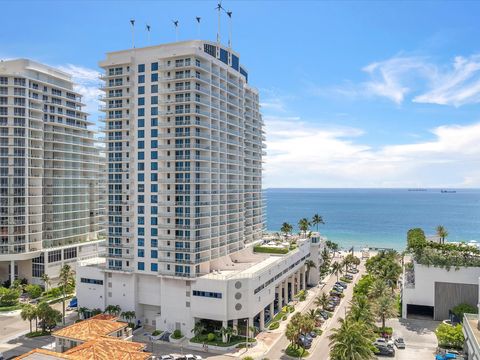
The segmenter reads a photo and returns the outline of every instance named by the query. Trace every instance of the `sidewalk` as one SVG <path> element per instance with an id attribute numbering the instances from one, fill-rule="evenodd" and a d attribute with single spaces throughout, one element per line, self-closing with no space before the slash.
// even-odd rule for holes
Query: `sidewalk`
<path id="1" fill-rule="evenodd" d="M 330 279 L 331 275 L 327 275 L 323 280 L 321 286 L 320 284 L 315 287 L 308 289 L 307 297 L 305 301 L 299 302 L 292 302 L 289 304 L 295 304 L 295 311 L 289 314 L 287 320 L 281 321 L 278 329 L 272 330 L 267 329 L 262 332 L 256 337 L 257 341 L 257 345 L 247 350 L 241 349 L 234 353 L 224 354 L 236 358 L 241 358 L 249 355 L 255 359 L 260 359 L 265 356 L 268 351 L 279 341 L 284 333 L 288 323 L 293 315 L 298 312 L 302 313 L 307 309 L 311 307 L 316 297 L 321 294 L 325 285 Z"/>

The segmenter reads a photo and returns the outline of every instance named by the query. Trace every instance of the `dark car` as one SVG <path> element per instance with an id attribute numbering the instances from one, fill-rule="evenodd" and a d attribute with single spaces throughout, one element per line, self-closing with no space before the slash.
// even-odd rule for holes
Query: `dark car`
<path id="1" fill-rule="evenodd" d="M 330 293 L 330 295 L 336 296 L 340 296 L 342 293 L 336 290 L 331 290 Z"/>
<path id="2" fill-rule="evenodd" d="M 348 285 L 344 282 L 338 281 L 340 282 L 336 282 L 335 285 L 340 286 L 344 289 L 346 289 Z"/>
<path id="3" fill-rule="evenodd" d="M 350 274 L 345 274 L 344 277 L 351 280 L 353 279 L 353 276 Z"/>
<path id="4" fill-rule="evenodd" d="M 378 355 L 385 356 L 393 357 L 395 356 L 395 352 L 394 348 L 390 346 L 378 345 L 376 346 L 377 350 L 375 353 Z"/>
<path id="5" fill-rule="evenodd" d="M 305 336 L 301 335 L 298 339 L 297 344 L 302 347 L 306 349 L 309 349 L 311 346 L 311 341 L 306 338 Z"/>
<path id="6" fill-rule="evenodd" d="M 314 331 L 312 331 L 309 333 L 310 337 L 315 338 L 317 337 L 317 333 Z"/>
<path id="7" fill-rule="evenodd" d="M 325 311 L 323 310 L 319 312 L 320 316 L 323 317 L 326 321 L 329 317 L 329 314 Z"/>
<path id="8" fill-rule="evenodd" d="M 359 272 L 359 270 L 354 268 L 350 268 L 349 270 L 348 268 L 348 272 L 352 273 L 356 273 L 355 274 Z"/>
<path id="9" fill-rule="evenodd" d="M 341 299 L 339 297 L 335 296 L 330 296 L 329 299 L 329 301 L 337 303 L 337 304 L 340 303 Z"/>

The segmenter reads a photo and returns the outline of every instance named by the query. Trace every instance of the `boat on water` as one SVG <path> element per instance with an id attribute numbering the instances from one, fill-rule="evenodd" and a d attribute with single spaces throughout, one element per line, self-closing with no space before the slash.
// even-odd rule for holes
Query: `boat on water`
<path id="1" fill-rule="evenodd" d="M 456 193 L 456 190 L 446 190 L 442 189 L 441 192 L 442 193 Z"/>
<path id="2" fill-rule="evenodd" d="M 419 191 L 423 192 L 428 190 L 425 188 L 409 188 L 408 191 L 417 192 Z"/>

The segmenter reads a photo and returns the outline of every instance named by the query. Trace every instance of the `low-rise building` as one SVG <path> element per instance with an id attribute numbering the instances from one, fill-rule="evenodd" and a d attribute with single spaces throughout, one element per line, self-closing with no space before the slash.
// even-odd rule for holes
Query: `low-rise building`
<path id="1" fill-rule="evenodd" d="M 55 339 L 56 352 L 63 352 L 90 341 L 99 339 L 104 337 L 108 337 L 113 339 L 130 340 L 132 339 L 132 331 L 125 322 L 120 322 L 116 316 L 104 314 L 100 314 L 91 318 L 73 324 L 56 331 L 52 334 Z"/>
<path id="2" fill-rule="evenodd" d="M 480 360 L 480 331 L 479 314 L 464 314 L 463 325 L 463 331 L 465 339 L 464 349 L 467 355 L 469 360 Z"/>
<path id="3" fill-rule="evenodd" d="M 449 318 L 449 311 L 454 307 L 462 303 L 477 306 L 479 298 L 479 288 L 478 281 L 480 274 L 480 267 L 452 267 L 448 268 L 436 266 L 428 266 L 420 264 L 416 262 L 412 262 L 413 265 L 406 265 L 403 278 L 402 297 L 402 317 L 405 318 L 414 315 L 428 316 L 435 320 L 444 320 Z"/>
<path id="4" fill-rule="evenodd" d="M 103 337 L 88 341 L 70 349 L 63 353 L 60 353 L 44 349 L 35 349 L 16 358 L 24 360 L 55 360 L 59 359 L 76 360 L 147 360 L 152 358 L 152 353 L 144 352 L 145 344 L 141 343 L 122 340 L 109 337 Z"/>

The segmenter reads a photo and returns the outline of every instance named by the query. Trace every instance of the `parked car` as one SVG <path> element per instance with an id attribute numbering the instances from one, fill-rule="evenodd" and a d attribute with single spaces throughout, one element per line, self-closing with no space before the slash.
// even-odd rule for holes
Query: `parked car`
<path id="1" fill-rule="evenodd" d="M 309 349 L 311 346 L 311 341 L 308 340 L 305 336 L 301 335 L 300 335 L 297 341 L 297 344 L 302 347 L 306 349 Z"/>
<path id="2" fill-rule="evenodd" d="M 398 338 L 394 340 L 394 345 L 399 349 L 405 349 L 405 345 L 406 346 L 403 338 Z"/>
<path id="3" fill-rule="evenodd" d="M 359 270 L 354 268 L 351 268 L 346 271 L 352 273 L 353 273 L 355 274 L 359 272 Z"/>
<path id="4" fill-rule="evenodd" d="M 329 302 L 333 302 L 339 304 L 341 300 L 339 297 L 335 296 L 330 296 L 329 298 Z"/>
<path id="5" fill-rule="evenodd" d="M 319 312 L 320 316 L 322 316 L 325 320 L 328 319 L 330 317 L 328 313 L 326 311 L 322 310 Z"/>
<path id="6" fill-rule="evenodd" d="M 185 355 L 186 360 L 202 360 L 202 357 L 198 355 L 187 354 L 186 357 Z"/>
<path id="7" fill-rule="evenodd" d="M 333 305 L 327 305 L 325 308 L 325 310 L 332 312 L 335 310 L 335 306 Z"/>
<path id="8" fill-rule="evenodd" d="M 339 292 L 343 292 L 344 290 L 345 289 L 341 286 L 336 284 L 336 285 L 333 286 L 333 289 L 339 291 Z"/>
<path id="9" fill-rule="evenodd" d="M 394 341 L 383 338 L 377 338 L 374 343 L 375 346 L 389 346 L 393 347 L 394 343 Z"/>
<path id="10" fill-rule="evenodd" d="M 307 341 L 311 342 L 313 341 L 313 337 L 309 335 L 311 334 L 308 333 L 306 334 L 302 334 L 307 340 Z"/>
<path id="11" fill-rule="evenodd" d="M 395 351 L 393 347 L 392 346 L 378 345 L 377 347 L 376 345 L 377 350 L 375 353 L 378 355 L 393 357 L 395 356 Z"/>
<path id="12" fill-rule="evenodd" d="M 317 337 L 317 333 L 315 331 L 311 331 L 309 334 L 312 338 L 316 338 Z"/>
<path id="13" fill-rule="evenodd" d="M 340 286 L 344 289 L 346 289 L 348 285 L 344 282 L 339 281 L 335 283 L 335 285 L 339 285 Z"/>
<path id="14" fill-rule="evenodd" d="M 161 357 L 160 355 L 160 360 L 174 360 L 174 357 L 171 355 L 162 355 Z"/>
<path id="15" fill-rule="evenodd" d="M 353 276 L 350 274 L 345 274 L 344 277 L 350 280 L 353 280 Z"/>

